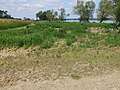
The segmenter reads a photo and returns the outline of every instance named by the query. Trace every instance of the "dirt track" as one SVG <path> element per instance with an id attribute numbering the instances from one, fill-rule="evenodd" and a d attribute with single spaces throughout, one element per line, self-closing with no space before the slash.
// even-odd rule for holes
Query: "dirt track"
<path id="1" fill-rule="evenodd" d="M 70 78 L 58 79 L 54 81 L 43 81 L 35 83 L 27 82 L 17 82 L 19 83 L 14 86 L 9 86 L 2 88 L 0 88 L 0 90 L 120 90 L 120 73 L 116 72 L 118 73 L 108 74 L 110 75 L 104 75 L 93 77 L 82 78 L 78 80 L 77 80 Z"/>

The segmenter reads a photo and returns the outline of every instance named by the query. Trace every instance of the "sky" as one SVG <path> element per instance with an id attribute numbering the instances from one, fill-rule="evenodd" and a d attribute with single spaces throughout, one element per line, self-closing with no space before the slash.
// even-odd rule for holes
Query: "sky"
<path id="1" fill-rule="evenodd" d="M 32 19 L 35 19 L 35 14 L 39 11 L 49 10 L 47 9 L 51 10 L 52 9 L 57 10 L 61 8 L 65 8 L 67 13 L 70 13 L 70 17 L 79 17 L 75 15 L 74 16 L 73 10 L 74 10 L 73 8 L 76 4 L 77 0 L 0 0 L 0 10 L 6 10 L 9 12 L 7 13 L 14 17 L 19 18 L 28 17 Z M 98 6 L 98 2 L 99 4 L 100 0 L 93 0 L 96 4 L 96 9 Z M 90 1 L 88 0 L 82 0 L 85 1 Z M 93 15 L 96 16 L 96 14 Z"/>

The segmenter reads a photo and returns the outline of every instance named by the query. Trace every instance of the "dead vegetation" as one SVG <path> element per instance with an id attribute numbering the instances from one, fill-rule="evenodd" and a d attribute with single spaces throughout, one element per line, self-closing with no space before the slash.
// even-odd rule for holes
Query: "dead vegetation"
<path id="1" fill-rule="evenodd" d="M 61 46 L 61 47 L 54 48 L 48 49 L 41 49 L 37 47 L 35 48 L 22 49 L 24 48 L 17 49 L 13 48 L 14 49 L 6 49 L 0 50 L 0 85 L 1 87 L 5 86 L 14 85 L 19 81 L 23 81 L 25 82 L 30 81 L 35 83 L 36 82 L 46 80 L 54 80 L 52 81 L 59 79 L 59 78 L 70 77 L 74 79 L 79 79 L 84 77 L 100 75 L 103 74 L 107 74 L 115 71 L 119 71 L 120 69 L 120 48 L 115 48 L 103 47 L 87 49 L 76 48 L 70 47 Z"/>

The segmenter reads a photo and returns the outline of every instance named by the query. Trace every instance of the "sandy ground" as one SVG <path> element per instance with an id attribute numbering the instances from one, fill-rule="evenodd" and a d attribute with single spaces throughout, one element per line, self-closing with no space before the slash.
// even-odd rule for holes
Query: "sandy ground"
<path id="1" fill-rule="evenodd" d="M 108 75 L 102 75 L 94 77 L 90 77 L 82 78 L 78 80 L 77 80 L 70 78 L 58 79 L 54 81 L 48 81 L 50 80 L 45 81 L 41 81 L 36 83 L 28 82 L 19 82 L 14 86 L 9 86 L 2 88 L 0 88 L 0 90 L 120 90 L 120 73 L 116 72 L 117 73 L 113 73 Z"/>
<path id="2" fill-rule="evenodd" d="M 73 53 L 68 52 L 60 55 L 63 56 L 58 58 L 56 57 L 52 57 L 52 56 L 51 51 L 49 52 L 41 51 L 46 53 L 42 53 L 32 52 L 35 51 L 31 49 L 23 50 L 22 48 L 17 50 L 15 49 L 10 50 L 12 49 L 1 50 L 0 53 L 1 70 L 0 73 L 0 86 L 1 84 L 0 90 L 120 90 L 120 61 L 120 49 L 117 48 L 109 50 L 110 49 L 98 51 L 99 50 L 89 50 Z M 82 62 L 82 60 L 92 60 L 93 58 L 96 62 L 89 62 L 91 63 L 86 62 Z M 104 62 L 97 62 L 98 60 L 100 61 L 104 60 Z"/>

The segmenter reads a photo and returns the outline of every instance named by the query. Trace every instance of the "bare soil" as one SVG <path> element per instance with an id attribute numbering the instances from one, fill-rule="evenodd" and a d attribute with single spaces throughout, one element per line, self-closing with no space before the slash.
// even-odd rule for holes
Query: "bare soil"
<path id="1" fill-rule="evenodd" d="M 0 90 L 120 90 L 120 48 L 118 47 L 101 47 L 86 49 L 81 49 L 73 47 L 62 47 L 60 46 L 56 48 L 44 49 L 37 48 L 39 47 L 33 48 L 24 49 L 22 48 L 18 49 L 14 48 L 10 49 L 1 49 L 0 52 Z"/>
<path id="2" fill-rule="evenodd" d="M 113 73 L 108 75 L 104 75 L 93 77 L 82 78 L 78 80 L 72 79 L 70 78 L 58 79 L 54 81 L 50 80 L 46 80 L 35 83 L 29 82 L 19 82 L 14 86 L 8 86 L 0 89 L 1 90 L 120 90 L 120 73 L 116 72 Z"/>

